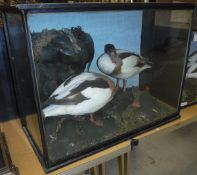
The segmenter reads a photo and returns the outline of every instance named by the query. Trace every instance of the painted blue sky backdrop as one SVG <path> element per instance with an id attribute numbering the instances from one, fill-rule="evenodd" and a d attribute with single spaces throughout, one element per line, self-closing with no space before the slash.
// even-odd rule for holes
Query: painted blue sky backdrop
<path id="1" fill-rule="evenodd" d="M 56 30 L 64 28 L 69 28 L 79 26 L 81 26 L 84 31 L 92 36 L 94 42 L 95 48 L 95 54 L 89 71 L 96 72 L 100 72 L 97 67 L 96 62 L 99 56 L 103 53 L 105 44 L 110 43 L 114 44 L 116 48 L 128 50 L 136 53 L 140 54 L 141 37 L 142 19 L 142 11 L 109 11 L 107 12 L 77 12 L 55 13 L 51 13 L 29 14 L 28 17 L 28 23 L 31 32 L 40 32 L 44 29 L 56 29 Z M 139 77 L 138 75 L 129 79 L 128 84 L 130 86 L 134 85 L 138 85 Z"/>

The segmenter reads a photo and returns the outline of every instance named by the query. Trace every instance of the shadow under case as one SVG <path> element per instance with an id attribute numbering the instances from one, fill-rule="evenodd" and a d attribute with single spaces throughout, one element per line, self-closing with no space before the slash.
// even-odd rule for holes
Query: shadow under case
<path id="1" fill-rule="evenodd" d="M 19 110 L 23 127 L 45 170 L 50 171 L 94 153 L 155 127 L 179 117 L 179 108 L 182 90 L 182 85 L 185 69 L 188 44 L 190 36 L 190 25 L 193 13 L 193 5 L 188 4 L 98 4 L 22 4 L 15 7 L 5 8 L 3 14 L 7 43 Z"/>

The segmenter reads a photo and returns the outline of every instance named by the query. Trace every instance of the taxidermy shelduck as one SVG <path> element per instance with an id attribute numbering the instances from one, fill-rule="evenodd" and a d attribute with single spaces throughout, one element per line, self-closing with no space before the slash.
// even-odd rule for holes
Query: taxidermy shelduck
<path id="1" fill-rule="evenodd" d="M 104 54 L 103 54 L 98 58 L 97 63 L 99 70 L 104 73 L 117 79 L 117 86 L 119 86 L 119 79 L 122 79 L 123 81 L 123 88 L 125 92 L 126 90 L 127 79 L 131 77 L 148 68 L 151 68 L 151 62 L 141 56 L 131 52 L 124 50 L 120 49 L 116 49 L 114 45 L 112 44 L 106 44 L 104 48 Z"/>
<path id="2" fill-rule="evenodd" d="M 43 109 L 44 116 L 47 117 L 66 115 L 72 115 L 77 116 L 81 115 L 90 114 L 90 121 L 94 123 L 94 124 L 98 126 L 102 126 L 102 122 L 94 120 L 93 113 L 99 110 L 103 107 L 110 101 L 111 101 L 116 91 L 115 85 L 113 81 L 107 77 L 97 73 L 93 73 L 85 72 L 73 77 L 71 77 L 65 80 L 51 95 L 47 101 L 48 106 Z"/>
<path id="3" fill-rule="evenodd" d="M 197 78 L 197 52 L 194 52 L 188 59 L 187 69 L 186 78 Z"/>

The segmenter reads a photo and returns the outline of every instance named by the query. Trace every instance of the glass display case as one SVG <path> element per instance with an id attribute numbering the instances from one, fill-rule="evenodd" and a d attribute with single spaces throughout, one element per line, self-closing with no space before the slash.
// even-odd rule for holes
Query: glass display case
<path id="1" fill-rule="evenodd" d="M 125 140 L 130 139 L 138 134 L 179 117 L 179 110 L 183 80 L 185 74 L 186 60 L 190 35 L 190 26 L 194 8 L 192 4 L 159 4 L 155 3 L 145 4 L 101 4 L 94 3 L 90 4 L 22 4 L 15 7 L 6 8 L 3 13 L 6 35 L 16 88 L 18 102 L 23 128 L 46 171 L 50 171 L 94 153 Z"/>

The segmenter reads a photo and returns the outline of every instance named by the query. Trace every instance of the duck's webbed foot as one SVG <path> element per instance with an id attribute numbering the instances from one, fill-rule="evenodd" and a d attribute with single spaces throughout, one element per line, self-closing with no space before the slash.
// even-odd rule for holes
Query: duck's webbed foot
<path id="1" fill-rule="evenodd" d="M 95 125 L 99 127 L 102 127 L 103 126 L 103 122 L 100 120 L 96 120 L 94 116 L 92 115 L 94 114 L 90 114 L 90 121 Z"/>
<path id="2" fill-rule="evenodd" d="M 131 105 L 132 105 L 132 107 L 136 108 L 140 108 L 141 106 L 139 101 L 138 100 L 134 100 Z"/>

